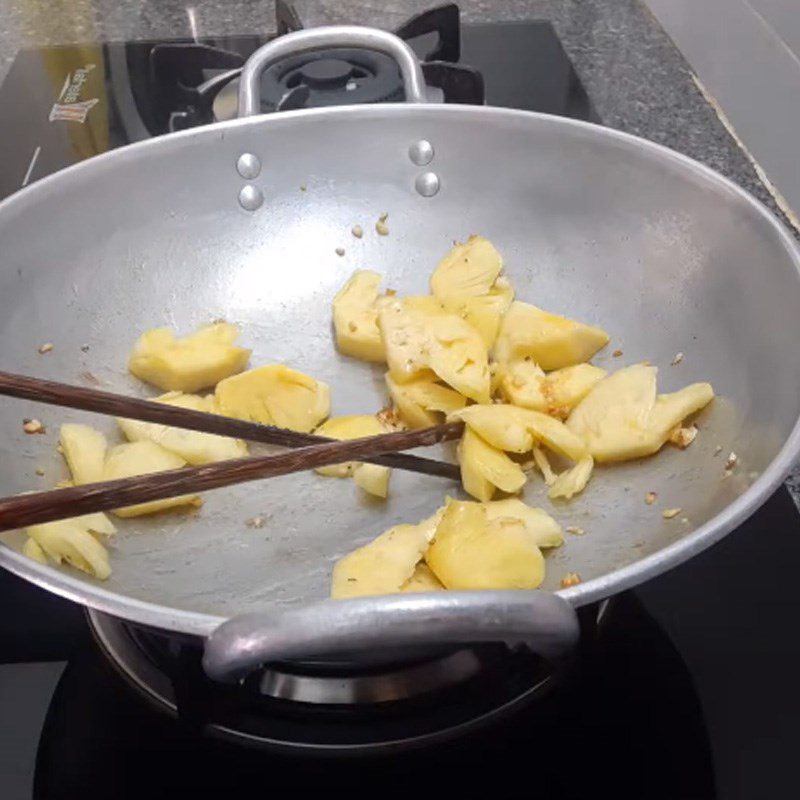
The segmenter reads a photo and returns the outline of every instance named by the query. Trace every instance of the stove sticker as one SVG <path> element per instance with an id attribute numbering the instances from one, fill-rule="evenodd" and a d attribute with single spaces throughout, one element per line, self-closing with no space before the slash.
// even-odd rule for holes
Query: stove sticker
<path id="1" fill-rule="evenodd" d="M 52 107 L 48 119 L 52 122 L 61 120 L 85 123 L 89 111 L 100 101 L 96 98 L 80 101 L 80 95 L 83 84 L 87 81 L 89 73 L 95 68 L 96 64 L 88 64 L 84 67 L 77 69 L 72 73 L 68 73 L 57 101 Z"/>

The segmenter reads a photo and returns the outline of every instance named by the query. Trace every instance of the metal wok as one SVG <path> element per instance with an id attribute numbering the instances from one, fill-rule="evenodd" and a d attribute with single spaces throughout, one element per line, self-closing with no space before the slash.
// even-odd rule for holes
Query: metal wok
<path id="1" fill-rule="evenodd" d="M 396 473 L 387 504 L 364 503 L 342 483 L 302 474 L 210 493 L 197 519 L 159 518 L 125 526 L 111 544 L 113 576 L 102 584 L 28 560 L 9 545 L 0 547 L 1 565 L 52 591 L 138 624 L 209 638 L 205 668 L 216 678 L 234 677 L 267 660 L 373 652 L 389 647 L 478 640 L 524 641 L 550 656 L 565 651 L 578 635 L 573 609 L 647 580 L 710 546 L 752 514 L 781 481 L 798 455 L 800 403 L 800 251 L 781 225 L 749 195 L 711 170 L 662 146 L 590 124 L 513 110 L 428 104 L 420 68 L 409 48 L 390 34 L 354 26 L 288 34 L 256 52 L 242 72 L 239 119 L 136 144 L 47 177 L 0 204 L 0 347 L 3 368 L 71 382 L 88 370 L 112 390 L 139 393 L 143 388 L 125 374 L 125 357 L 139 331 L 167 323 L 183 331 L 220 316 L 242 324 L 256 363 L 286 362 L 332 384 L 333 413 L 371 413 L 383 403 L 382 371 L 337 355 L 332 343 L 329 305 L 335 291 L 356 267 L 377 268 L 400 293 L 425 292 L 430 270 L 454 240 L 479 232 L 496 242 L 519 298 L 604 326 L 625 355 L 613 365 L 647 359 L 660 366 L 660 391 L 671 391 L 692 381 L 710 380 L 719 396 L 698 421 L 702 431 L 689 451 L 667 449 L 652 459 L 598 471 L 585 495 L 555 511 L 560 522 L 587 530 L 549 557 L 545 591 L 450 593 L 324 603 L 332 562 L 393 524 L 429 515 L 456 488 L 423 476 Z M 334 46 L 376 48 L 395 57 L 405 82 L 407 103 L 258 115 L 258 78 L 265 66 L 286 54 Z M 60 468 L 51 437 L 25 437 L 21 417 L 34 415 L 53 425 L 83 415 L 6 400 L 0 404 L 0 486 L 5 494 L 31 489 L 37 465 L 52 475 Z M 682 513 L 668 521 L 643 500 L 649 490 Z M 725 456 L 733 449 L 740 459 L 735 475 L 721 481 Z M 582 583 L 554 594 L 567 571 L 580 572 Z M 387 211 L 390 236 L 374 235 L 373 221 Z M 263 529 L 249 529 L 244 521 L 258 514 L 268 518 Z M 534 480 L 525 499 L 546 505 Z M 778 554 L 766 552 L 753 570 L 767 569 Z M 56 344 L 47 360 L 36 352 L 45 340 Z M 366 229 L 362 240 L 349 235 L 355 222 Z M 686 354 L 680 365 L 669 366 L 677 351 Z M 111 431 L 113 421 L 91 419 Z"/>

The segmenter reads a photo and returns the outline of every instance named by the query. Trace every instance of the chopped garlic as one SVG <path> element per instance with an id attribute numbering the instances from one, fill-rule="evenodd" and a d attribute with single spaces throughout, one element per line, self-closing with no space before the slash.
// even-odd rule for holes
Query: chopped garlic
<path id="1" fill-rule="evenodd" d="M 665 519 L 672 519 L 682 512 L 682 508 L 671 508 L 669 509 L 665 509 L 662 513 L 662 517 Z"/>
<path id="2" fill-rule="evenodd" d="M 581 581 L 580 575 L 577 573 L 568 573 L 561 579 L 560 584 L 562 588 L 567 588 L 579 584 Z"/>
<path id="3" fill-rule="evenodd" d="M 687 427 L 683 427 L 679 426 L 674 429 L 670 435 L 669 441 L 682 449 L 686 448 L 693 442 L 697 435 L 699 429 L 694 425 Z"/>
<path id="4" fill-rule="evenodd" d="M 48 342 L 49 343 L 42 344 L 38 349 L 38 351 L 41 355 L 47 353 L 53 350 L 54 346 L 53 344 Z"/>
<path id="5" fill-rule="evenodd" d="M 655 503 L 658 497 L 657 493 L 653 491 L 648 491 L 645 496 L 645 500 L 646 504 L 651 505 Z"/>

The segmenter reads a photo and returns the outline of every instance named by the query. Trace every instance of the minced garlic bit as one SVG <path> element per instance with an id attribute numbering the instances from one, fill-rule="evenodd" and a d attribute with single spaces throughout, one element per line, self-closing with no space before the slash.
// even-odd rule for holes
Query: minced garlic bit
<path id="1" fill-rule="evenodd" d="M 585 531 L 583 528 L 576 526 L 568 526 L 565 530 L 569 533 L 573 535 L 580 536 L 585 535 Z"/>
<path id="2" fill-rule="evenodd" d="M 266 519 L 262 516 L 256 516 L 247 520 L 246 523 L 247 527 L 252 528 L 259 529 L 263 527 Z"/>
<path id="3" fill-rule="evenodd" d="M 566 588 L 577 585 L 581 582 L 580 574 L 572 572 L 574 573 L 568 573 L 563 577 L 561 579 L 560 584 L 562 588 Z"/>
<path id="4" fill-rule="evenodd" d="M 400 431 L 407 428 L 400 417 L 397 409 L 393 407 L 387 407 L 380 410 L 376 415 L 377 419 L 387 427 L 392 430 Z"/>
<path id="5" fill-rule="evenodd" d="M 735 468 L 738 462 L 738 457 L 735 452 L 731 451 L 727 459 L 725 466 L 725 470 L 731 471 Z"/>
<path id="6" fill-rule="evenodd" d="M 54 346 L 53 343 L 48 342 L 48 343 L 43 344 L 38 348 L 38 352 L 41 354 L 47 353 L 53 350 Z"/>
<path id="7" fill-rule="evenodd" d="M 689 521 L 689 519 L 685 517 L 682 517 L 680 521 L 681 521 L 682 524 L 690 524 Z"/>
<path id="8" fill-rule="evenodd" d="M 684 358 L 684 356 L 683 352 L 678 352 L 674 357 L 670 364 L 674 366 L 680 363 L 681 363 Z"/>
<path id="9" fill-rule="evenodd" d="M 300 191 L 304 192 L 308 189 L 307 188 L 305 184 L 301 184 L 299 188 L 300 188 Z"/>
<path id="10" fill-rule="evenodd" d="M 341 247 L 337 247 L 335 251 L 337 255 L 341 257 L 345 255 L 345 249 Z"/>
<path id="11" fill-rule="evenodd" d="M 356 224 L 351 229 L 352 235 L 356 238 L 361 239 L 363 235 L 363 230 L 360 225 Z"/>
<path id="12" fill-rule="evenodd" d="M 40 468 L 38 468 L 35 470 L 35 474 L 38 476 L 43 476 L 46 474 L 45 473 L 44 469 Z"/>
<path id="13" fill-rule="evenodd" d="M 662 513 L 662 517 L 665 519 L 672 519 L 682 512 L 682 508 L 671 508 L 669 509 L 665 509 Z"/>
<path id="14" fill-rule="evenodd" d="M 723 450 L 723 446 L 721 445 L 717 445 L 714 451 L 713 455 L 716 456 L 720 454 Z"/>
<path id="15" fill-rule="evenodd" d="M 618 358 L 622 356 L 623 355 L 623 351 L 619 349 L 612 351 L 612 357 L 614 358 Z"/>
<path id="16" fill-rule="evenodd" d="M 687 427 L 677 426 L 672 432 L 669 439 L 671 443 L 683 449 L 689 446 L 696 438 L 698 431 L 697 426 L 693 425 Z"/>
<path id="17" fill-rule="evenodd" d="M 27 419 L 23 421 L 23 429 L 26 434 L 42 434 L 46 433 L 46 428 L 38 419 Z"/>
<path id="18" fill-rule="evenodd" d="M 645 500 L 646 504 L 651 505 L 655 503 L 658 497 L 657 493 L 653 491 L 648 491 L 645 496 Z"/>
<path id="19" fill-rule="evenodd" d="M 381 236 L 385 236 L 389 234 L 389 230 L 386 224 L 386 220 L 388 219 L 388 212 L 383 212 L 380 216 L 378 220 L 375 225 L 376 232 Z"/>

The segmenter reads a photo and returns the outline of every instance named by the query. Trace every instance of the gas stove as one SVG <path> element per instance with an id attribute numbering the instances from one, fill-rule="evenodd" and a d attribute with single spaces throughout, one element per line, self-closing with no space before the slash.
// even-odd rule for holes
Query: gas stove
<path id="1" fill-rule="evenodd" d="M 449 649 L 355 672 L 334 664 L 276 664 L 234 689 L 213 684 L 201 672 L 199 643 L 136 628 L 45 593 L 7 573 L 0 573 L 0 601 L 5 610 L 0 632 L 0 797 L 35 797 L 230 796 L 258 787 L 261 791 L 408 794 L 436 781 L 471 797 L 483 790 L 505 797 L 523 782 L 540 797 L 584 797 L 605 791 L 617 797 L 709 798 L 718 796 L 716 785 L 735 786 L 742 773 L 740 750 L 751 747 L 757 714 L 720 716 L 717 695 L 708 691 L 707 669 L 744 677 L 751 686 L 774 686 L 775 669 L 753 657 L 730 659 L 730 653 L 779 652 L 800 668 L 800 654 L 759 637 L 764 622 L 750 614 L 736 583 L 746 574 L 749 596 L 762 597 L 788 626 L 796 617 L 767 574 L 751 568 L 771 550 L 782 552 L 781 568 L 800 564 L 796 509 L 783 489 L 740 532 L 683 568 L 613 602 L 583 611 L 583 643 L 575 661 L 554 673 L 532 654 L 496 647 Z M 128 143 L 236 116 L 238 72 L 247 57 L 269 37 L 252 34 L 210 39 L 149 42 L 113 42 L 20 51 L 1 89 L 3 143 L 0 197 L 57 170 Z M 413 17 L 397 30 L 422 58 L 429 101 L 499 105 L 600 121 L 550 22 L 461 24 L 457 7 L 449 4 Z M 346 102 L 393 102 L 402 98 L 396 66 L 375 54 L 342 50 L 289 59 L 270 70 L 262 82 L 262 110 L 267 113 Z M 292 6 L 278 0 L 277 35 L 302 27 Z M 787 719 L 800 709 L 791 669 L 784 690 Z M 753 775 L 775 774 L 773 763 L 755 761 Z M 788 738 L 771 740 L 773 753 L 794 743 Z M 717 605 L 705 601 L 704 587 L 713 586 Z"/>

